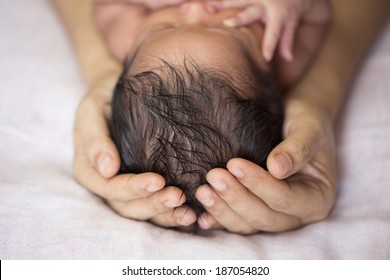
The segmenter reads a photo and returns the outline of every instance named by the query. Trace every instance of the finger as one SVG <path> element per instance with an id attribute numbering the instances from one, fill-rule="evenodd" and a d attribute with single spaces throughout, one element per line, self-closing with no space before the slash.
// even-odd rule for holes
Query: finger
<path id="1" fill-rule="evenodd" d="M 302 169 L 309 161 L 317 150 L 322 141 L 325 139 L 325 135 L 317 118 L 308 117 L 303 113 L 295 113 L 287 107 L 284 128 L 285 139 L 273 149 L 267 159 L 267 167 L 270 173 L 277 179 L 284 179 Z M 290 105 L 295 101 L 291 101 Z"/>
<path id="2" fill-rule="evenodd" d="M 108 200 L 115 200 L 124 202 L 142 197 L 144 197 L 161 189 L 165 186 L 165 181 L 162 176 L 154 173 L 132 174 L 123 174 L 108 179 L 101 176 L 90 161 L 84 149 L 76 147 L 75 146 L 74 167 L 74 175 L 78 182 L 92 192 Z"/>
<path id="3" fill-rule="evenodd" d="M 205 185 L 198 188 L 196 192 L 196 197 L 202 204 L 205 208 L 208 213 L 224 228 L 229 231 L 237 233 L 245 234 L 249 234 L 258 231 L 248 224 L 236 213 L 229 207 L 229 205 L 211 190 L 210 187 Z"/>
<path id="4" fill-rule="evenodd" d="M 150 219 L 151 222 L 157 225 L 167 227 L 182 227 L 187 228 L 195 223 L 197 218 L 195 212 L 187 206 L 183 205 L 168 212 L 157 215 L 157 216 Z"/>
<path id="5" fill-rule="evenodd" d="M 245 222 L 258 230 L 265 231 L 279 231 L 294 228 L 301 224 L 297 218 L 280 212 L 263 202 L 263 196 L 260 196 L 257 189 L 261 187 L 261 182 L 257 181 L 255 188 L 256 192 L 247 186 L 245 180 L 244 182 L 238 181 L 229 171 L 222 169 L 213 169 L 208 173 L 207 178 L 210 185 L 217 189 L 216 192 Z M 262 168 L 252 163 L 251 163 L 255 167 Z M 253 177 L 254 174 L 248 174 Z"/>
<path id="6" fill-rule="evenodd" d="M 104 114 L 104 107 L 96 102 L 92 99 L 85 99 L 80 105 L 77 111 L 75 127 L 75 140 L 77 149 L 81 149 L 85 150 L 89 161 L 103 177 L 108 178 L 112 177 L 118 172 L 120 165 L 120 157 L 115 145 L 111 139 L 110 133 L 108 128 L 107 121 Z"/>
<path id="7" fill-rule="evenodd" d="M 241 12 L 236 16 L 232 18 L 227 19 L 223 21 L 224 25 L 231 27 L 235 27 L 244 26 L 260 20 L 262 19 L 263 15 L 263 10 L 262 6 L 250 6 L 242 12 Z"/>
<path id="8" fill-rule="evenodd" d="M 199 217 L 197 221 L 200 228 L 205 229 L 221 229 L 223 228 L 209 213 L 205 212 Z"/>
<path id="9" fill-rule="evenodd" d="M 281 37 L 280 44 L 280 48 L 281 56 L 287 61 L 292 61 L 293 59 L 293 50 L 295 34 L 297 26 L 297 21 L 289 21 L 284 28 L 283 33 Z"/>
<path id="10" fill-rule="evenodd" d="M 139 220 L 148 220 L 153 218 L 161 214 L 173 211 L 176 207 L 180 207 L 185 202 L 185 198 L 181 190 L 177 188 L 173 187 L 167 187 L 159 191 L 146 197 L 125 202 L 121 202 L 114 200 L 108 201 L 108 204 L 116 211 L 121 215 L 128 218 Z"/>
<path id="11" fill-rule="evenodd" d="M 269 15 L 267 19 L 263 41 L 262 49 L 264 58 L 268 61 L 272 61 L 271 60 L 274 54 L 276 47 L 278 44 L 282 32 L 283 26 L 284 23 L 282 18 L 276 15 Z"/>
<path id="12" fill-rule="evenodd" d="M 312 219 L 317 218 L 313 214 L 317 209 L 322 211 L 322 203 L 324 200 L 324 193 L 326 193 L 323 182 L 312 177 L 301 175 L 297 175 L 290 178 L 286 181 L 276 179 L 263 169 L 257 165 L 249 161 L 242 159 L 232 159 L 228 164 L 228 170 L 237 177 L 238 180 L 252 192 L 262 199 L 270 208 L 276 211 L 290 216 L 299 217 L 301 221 L 297 220 L 291 220 L 290 226 L 294 226 L 295 222 L 297 227 L 303 219 L 310 216 Z M 289 223 L 287 219 L 282 222 Z"/>
<path id="13" fill-rule="evenodd" d="M 197 216 L 194 210 L 189 207 L 185 205 L 179 207 L 174 210 L 173 216 L 175 217 L 177 225 L 187 227 L 194 224 L 196 222 L 197 218 Z"/>

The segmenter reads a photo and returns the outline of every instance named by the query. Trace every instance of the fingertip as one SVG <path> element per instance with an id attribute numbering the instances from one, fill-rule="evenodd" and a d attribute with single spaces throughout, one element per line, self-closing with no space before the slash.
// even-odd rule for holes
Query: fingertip
<path id="1" fill-rule="evenodd" d="M 294 59 L 292 54 L 290 53 L 289 53 L 284 56 L 284 57 L 287 62 L 292 62 L 293 60 Z"/>
<path id="2" fill-rule="evenodd" d="M 287 154 L 283 152 L 277 152 L 270 155 L 267 160 L 267 167 L 272 176 L 278 179 L 284 179 L 288 177 L 293 169 L 293 162 L 290 156 Z"/>
<path id="3" fill-rule="evenodd" d="M 206 174 L 206 179 L 208 182 L 212 182 L 221 180 L 224 176 L 224 172 L 226 172 L 226 170 L 222 168 L 215 168 L 211 170 Z"/>
<path id="4" fill-rule="evenodd" d="M 221 227 L 219 223 L 209 214 L 208 213 L 204 213 L 199 217 L 197 221 L 200 228 L 207 230 L 208 229 L 216 229 Z"/>
<path id="5" fill-rule="evenodd" d="M 268 49 L 264 49 L 266 50 L 263 50 L 263 56 L 267 62 L 270 62 L 272 59 L 272 54 Z"/>
<path id="6" fill-rule="evenodd" d="M 196 222 L 197 218 L 196 214 L 195 213 L 192 209 L 187 206 L 182 206 L 180 207 L 179 207 L 174 210 L 174 214 L 178 225 L 187 227 L 194 224 Z"/>
<path id="7" fill-rule="evenodd" d="M 208 207 L 212 207 L 215 203 L 216 202 L 212 191 L 209 186 L 205 185 L 203 185 L 198 188 L 195 194 L 195 197 L 201 202 L 203 206 Z"/>
<path id="8" fill-rule="evenodd" d="M 291 49 L 289 49 L 285 47 L 284 47 L 281 52 L 283 58 L 288 62 L 292 62 L 293 60 L 293 55 Z"/>
<path id="9" fill-rule="evenodd" d="M 182 190 L 176 187 L 172 186 L 168 186 L 164 188 L 163 192 L 165 192 L 164 198 L 165 197 L 169 198 L 166 200 L 169 201 L 169 207 L 171 208 L 175 208 L 183 206 L 186 201 L 186 197 Z"/>
<path id="10" fill-rule="evenodd" d="M 160 190 L 165 187 L 166 183 L 164 177 L 159 174 L 150 172 L 146 172 L 148 173 L 143 173 L 136 175 L 138 176 L 142 176 L 141 180 L 139 181 L 143 182 L 141 181 L 148 182 L 146 183 L 150 186 L 153 186 L 154 190 L 156 191 Z"/>
<path id="11" fill-rule="evenodd" d="M 244 160 L 239 158 L 235 158 L 228 161 L 227 166 L 228 171 L 234 175 L 235 177 L 239 179 L 244 177 L 245 175 L 245 173 L 242 165 L 246 162 L 242 161 Z"/>
<path id="12" fill-rule="evenodd" d="M 211 224 L 209 223 L 207 215 L 201 215 L 203 216 L 199 217 L 198 222 L 199 227 L 206 230 L 211 228 Z"/>
<path id="13" fill-rule="evenodd" d="M 96 161 L 96 165 L 100 175 L 106 178 L 110 178 L 114 176 L 115 176 L 119 169 L 119 162 L 115 161 L 113 157 L 113 156 L 108 153 L 100 153 L 97 157 Z"/>
<path id="14" fill-rule="evenodd" d="M 264 41 L 263 50 L 263 55 L 266 61 L 269 62 L 271 61 L 274 55 L 275 50 L 276 46 L 272 43 L 266 42 L 268 41 Z"/>
<path id="15" fill-rule="evenodd" d="M 165 187 L 165 182 L 164 178 L 160 175 L 155 173 L 151 173 L 129 174 L 123 174 L 119 176 L 125 176 L 126 188 L 131 190 L 138 190 L 138 192 L 144 196 L 145 195 L 152 194 L 157 192 L 161 190 Z"/>

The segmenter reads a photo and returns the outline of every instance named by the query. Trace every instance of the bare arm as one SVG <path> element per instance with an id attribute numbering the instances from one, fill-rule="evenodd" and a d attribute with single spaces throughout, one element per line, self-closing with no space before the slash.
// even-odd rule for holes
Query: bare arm
<path id="1" fill-rule="evenodd" d="M 325 123 L 328 119 L 333 122 L 336 118 L 354 76 L 367 52 L 374 42 L 389 16 L 390 2 L 386 0 L 362 0 L 358 1 L 350 0 L 339 1 L 333 0 L 334 18 L 327 38 L 321 51 L 312 66 L 301 81 L 295 86 L 287 97 L 286 104 L 286 113 L 285 134 L 291 133 L 292 126 L 296 128 L 298 124 L 293 117 L 299 115 L 303 109 L 299 108 L 299 104 L 303 102 L 309 107 L 324 115 Z M 314 138 L 301 143 L 289 142 L 289 138 L 273 151 L 270 157 L 271 161 L 270 170 L 272 174 L 278 178 L 284 178 L 300 170 L 311 158 L 315 151 Z M 272 160 L 273 156 L 283 151 L 287 153 L 290 158 L 290 170 L 277 170 L 284 164 L 275 164 L 278 162 Z M 297 130 L 297 134 L 302 133 Z"/>
<path id="2" fill-rule="evenodd" d="M 358 1 L 348 0 L 338 1 L 333 1 L 334 11 L 334 19 L 329 34 L 322 51 L 302 82 L 295 88 L 291 96 L 301 98 L 310 101 L 313 105 L 322 107 L 327 114 L 334 120 L 337 115 L 345 95 L 346 95 L 353 77 L 366 53 L 374 42 L 389 16 L 390 8 L 390 1 L 386 0 L 362 0 Z"/>
<path id="3" fill-rule="evenodd" d="M 148 220 L 156 224 L 164 226 L 185 226 L 194 223 L 196 219 L 194 212 L 181 205 L 185 202 L 184 194 L 178 189 L 173 187 L 165 187 L 165 179 L 157 174 L 152 173 L 136 174 L 123 174 L 117 175 L 120 165 L 120 157 L 111 137 L 107 122 L 110 118 L 111 102 L 114 87 L 122 70 L 120 65 L 113 59 L 95 26 L 92 13 L 92 0 L 54 0 L 55 7 L 62 18 L 65 25 L 68 30 L 73 43 L 88 87 L 88 91 L 77 109 L 74 131 L 75 154 L 74 159 L 74 174 L 79 183 L 102 198 L 117 212 L 123 216 L 138 220 Z"/>
<path id="4" fill-rule="evenodd" d="M 65 0 L 52 0 L 67 29 L 74 46 L 80 65 L 82 73 L 88 86 L 89 87 L 98 81 L 98 79 L 110 73 L 116 78 L 120 75 L 121 68 L 120 64 L 112 57 L 96 28 L 93 17 L 93 5 L 92 0 Z"/>

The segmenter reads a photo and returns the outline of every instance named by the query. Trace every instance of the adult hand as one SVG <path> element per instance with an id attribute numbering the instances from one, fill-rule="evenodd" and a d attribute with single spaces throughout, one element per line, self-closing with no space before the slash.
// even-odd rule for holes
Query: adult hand
<path id="1" fill-rule="evenodd" d="M 116 175 L 120 167 L 120 157 L 116 148 L 111 139 L 107 123 L 110 115 L 111 99 L 114 85 L 117 79 L 117 75 L 108 75 L 93 86 L 79 105 L 76 116 L 74 132 L 75 149 L 74 164 L 74 171 L 76 179 L 87 189 L 103 198 L 116 212 L 125 217 L 137 220 L 148 220 L 158 225 L 166 227 L 185 226 L 195 223 L 196 217 L 194 212 L 183 205 L 185 197 L 178 188 L 170 187 L 165 187 L 165 181 L 163 177 L 153 173 Z"/>
<path id="2" fill-rule="evenodd" d="M 272 151 L 267 162 L 268 171 L 244 159 L 233 159 L 227 163 L 227 169 L 215 169 L 208 172 L 207 179 L 210 186 L 201 186 L 197 191 L 196 196 L 208 212 L 198 219 L 199 225 L 203 228 L 224 228 L 232 232 L 247 234 L 263 231 L 273 232 L 290 230 L 326 218 L 332 208 L 336 195 L 335 182 L 334 143 L 331 119 L 302 100 L 292 99 L 286 103 L 286 120 L 284 126 L 284 132 L 285 140 Z"/>

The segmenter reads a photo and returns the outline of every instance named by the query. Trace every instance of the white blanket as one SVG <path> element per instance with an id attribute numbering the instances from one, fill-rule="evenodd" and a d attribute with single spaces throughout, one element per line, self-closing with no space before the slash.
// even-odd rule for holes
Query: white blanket
<path id="1" fill-rule="evenodd" d="M 0 259 L 390 259 L 390 39 L 390 24 L 364 64 L 356 80 L 347 104 L 344 109 L 337 128 L 339 191 L 338 198 L 330 217 L 325 221 L 313 224 L 291 232 L 271 234 L 261 233 L 251 236 L 242 236 L 221 231 L 206 232 L 202 235 L 191 235 L 157 227 L 146 222 L 137 222 L 120 217 L 104 204 L 101 199 L 81 187 L 72 177 L 72 131 L 75 109 L 85 90 L 71 45 L 59 20 L 48 2 L 44 0 L 0 1 L 0 223 Z"/>

